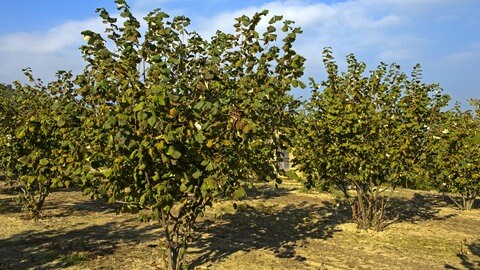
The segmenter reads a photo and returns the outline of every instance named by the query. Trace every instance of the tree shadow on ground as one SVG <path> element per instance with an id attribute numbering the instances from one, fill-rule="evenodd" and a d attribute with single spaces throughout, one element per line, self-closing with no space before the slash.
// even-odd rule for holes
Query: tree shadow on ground
<path id="1" fill-rule="evenodd" d="M 17 187 L 11 186 L 4 184 L 2 185 L 0 185 L 0 194 L 13 195 L 18 195 L 20 191 L 21 190 Z"/>
<path id="2" fill-rule="evenodd" d="M 475 241 L 469 244 L 463 242 L 457 254 L 457 256 L 461 261 L 461 265 L 467 269 L 480 269 L 480 238 Z M 446 269 L 460 269 L 456 267 L 449 264 L 445 264 L 444 267 Z"/>
<path id="3" fill-rule="evenodd" d="M 26 231 L 0 240 L 0 269 L 57 269 L 69 266 L 76 263 L 74 259 L 68 257 L 76 256 L 83 260 L 87 260 L 113 253 L 118 245 L 123 244 L 131 245 L 140 242 L 158 238 L 160 236 L 153 233 L 157 226 L 148 226 L 139 228 L 131 224 L 124 222 L 110 222 L 110 223 L 72 230 Z"/>
<path id="4" fill-rule="evenodd" d="M 303 202 L 299 204 L 289 204 L 279 209 L 274 206 L 267 206 L 255 207 L 249 206 L 238 208 L 236 213 L 223 215 L 223 222 L 205 221 L 199 224 L 199 231 L 204 237 L 195 241 L 192 246 L 199 250 L 189 253 L 199 255 L 191 264 L 191 268 L 221 260 L 226 257 L 238 251 L 268 250 L 273 252 L 277 258 L 287 258 L 302 261 L 308 260 L 296 254 L 296 248 L 306 245 L 309 239 L 325 239 L 333 237 L 334 233 L 342 230 L 336 226 L 350 220 L 351 215 L 350 208 L 345 202 L 325 201 L 320 205 Z"/>
<path id="5" fill-rule="evenodd" d="M 221 222 L 207 220 L 199 224 L 199 232 L 206 236 L 194 242 L 192 246 L 197 251 L 189 253 L 199 256 L 191 262 L 191 268 L 221 260 L 238 251 L 268 250 L 273 252 L 277 258 L 286 258 L 304 261 L 307 259 L 296 254 L 296 248 L 301 247 L 310 239 L 325 239 L 333 237 L 334 233 L 340 231 L 338 225 L 351 221 L 351 205 L 348 200 L 336 200 L 334 201 L 324 201 L 319 204 L 309 204 L 305 202 L 298 204 L 288 204 L 282 208 L 260 204 L 254 206 L 244 203 L 239 205 L 236 213 L 223 215 Z M 428 220 L 445 220 L 457 214 L 439 215 L 441 208 L 450 206 L 442 195 L 415 193 L 412 198 L 389 197 L 387 214 L 389 218 L 387 226 L 393 223 L 402 222 L 408 222 L 415 223 Z M 283 196 L 288 190 L 271 189 L 266 192 L 258 191 L 252 194 L 256 199 Z"/>
<path id="6" fill-rule="evenodd" d="M 416 223 L 420 221 L 431 220 L 444 220 L 456 216 L 456 214 L 451 214 L 443 216 L 439 216 L 439 213 L 442 207 L 448 206 L 444 196 L 433 194 L 426 194 L 414 193 L 413 197 L 409 199 L 394 197 L 389 198 L 387 209 L 387 214 L 390 220 L 387 226 L 394 223 L 403 222 L 407 222 Z"/>
<path id="7" fill-rule="evenodd" d="M 0 200 L 0 214 L 15 213 L 21 212 L 22 210 L 21 206 L 16 199 L 17 198 L 3 198 L 1 199 Z"/>
<path id="8" fill-rule="evenodd" d="M 467 248 L 468 250 L 467 254 L 462 253 L 464 252 L 460 252 L 456 255 L 461 259 L 461 263 L 465 268 L 470 269 L 480 269 L 480 238 L 470 244 L 467 244 Z"/>
<path id="9" fill-rule="evenodd" d="M 274 198 L 283 196 L 289 193 L 290 191 L 289 189 L 281 187 L 277 187 L 269 185 L 264 185 L 266 186 L 259 186 L 261 187 L 253 186 L 253 187 L 246 190 L 247 195 L 249 199 L 272 199 Z"/>
<path id="10" fill-rule="evenodd" d="M 55 214 L 47 215 L 50 217 L 65 217 L 75 215 L 84 215 L 95 212 L 102 213 L 119 213 L 120 203 L 108 203 L 102 200 L 84 200 L 54 205 L 56 204 L 48 204 L 44 207 L 45 213 L 47 209 L 48 210 L 55 210 Z"/>
<path id="11" fill-rule="evenodd" d="M 121 206 L 121 203 L 109 203 L 103 199 L 96 199 L 89 195 L 82 194 L 82 189 L 74 186 L 67 189 L 62 188 L 51 193 L 47 198 L 43 209 L 46 211 L 51 209 L 54 214 L 47 215 L 51 217 L 63 217 L 75 215 L 85 215 L 91 213 L 118 213 Z"/>
<path id="12" fill-rule="evenodd" d="M 80 196 L 69 196 L 62 192 L 52 192 L 46 199 L 45 203 L 42 208 L 41 217 L 45 218 L 54 217 L 63 217 L 75 215 L 85 215 L 92 212 L 109 213 L 117 213 L 121 205 L 118 203 L 108 203 L 102 200 L 85 199 Z M 0 198 L 0 214 L 15 213 L 22 213 L 22 206 L 17 197 Z"/>

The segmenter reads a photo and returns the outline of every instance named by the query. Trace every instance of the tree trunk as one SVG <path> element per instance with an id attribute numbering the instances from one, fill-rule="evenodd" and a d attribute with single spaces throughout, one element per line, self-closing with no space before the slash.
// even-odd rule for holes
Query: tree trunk
<path id="1" fill-rule="evenodd" d="M 377 231 L 382 231 L 385 225 L 386 215 L 385 217 L 386 207 L 386 203 L 384 198 L 379 195 L 379 188 L 373 192 L 366 189 L 368 188 L 362 188 L 356 185 L 357 200 L 352 207 L 352 217 L 356 222 L 359 229 L 367 230 L 373 227 Z"/>
<path id="2" fill-rule="evenodd" d="M 462 203 L 463 210 L 468 210 L 466 211 L 472 210 L 473 207 L 475 202 L 476 196 L 472 196 L 466 195 L 468 196 L 462 196 L 463 205 Z"/>
<path id="3" fill-rule="evenodd" d="M 167 264 L 168 270 L 177 270 L 176 259 L 175 257 L 174 259 L 174 249 L 175 249 L 173 241 L 170 232 L 168 224 L 166 217 L 167 212 L 163 209 L 161 210 L 162 220 L 162 224 L 164 231 L 167 245 L 166 246 L 167 260 Z"/>
<path id="4" fill-rule="evenodd" d="M 340 182 L 342 183 L 337 184 L 337 187 L 341 190 L 344 195 L 346 199 L 349 199 L 350 197 L 348 193 L 348 185 L 346 183 Z"/>

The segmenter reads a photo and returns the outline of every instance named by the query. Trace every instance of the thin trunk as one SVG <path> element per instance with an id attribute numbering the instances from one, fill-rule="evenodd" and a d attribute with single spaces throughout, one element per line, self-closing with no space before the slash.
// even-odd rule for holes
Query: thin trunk
<path id="1" fill-rule="evenodd" d="M 39 215 L 43 207 L 45 201 L 50 192 L 50 185 L 51 185 L 50 181 L 49 181 L 46 186 L 42 185 L 41 184 L 39 198 L 36 205 L 36 209 L 38 212 Z M 43 186 L 43 191 L 42 189 Z"/>
<path id="2" fill-rule="evenodd" d="M 339 183 L 338 185 L 337 183 L 337 187 L 341 190 L 344 195 L 346 199 L 349 199 L 350 197 L 348 193 L 348 188 L 347 184 L 343 183 Z"/>
<path id="3" fill-rule="evenodd" d="M 466 196 L 462 196 L 463 202 L 463 210 L 467 210 L 468 211 L 472 209 L 474 205 L 476 197 L 477 196 L 473 195 L 467 194 Z"/>
<path id="4" fill-rule="evenodd" d="M 162 225 L 164 229 L 166 241 L 167 241 L 167 246 L 166 248 L 167 256 L 168 270 L 176 270 L 176 267 L 175 260 L 173 257 L 173 252 L 174 248 L 169 229 L 168 224 L 166 218 L 166 213 L 164 209 L 161 210 L 162 220 Z"/>

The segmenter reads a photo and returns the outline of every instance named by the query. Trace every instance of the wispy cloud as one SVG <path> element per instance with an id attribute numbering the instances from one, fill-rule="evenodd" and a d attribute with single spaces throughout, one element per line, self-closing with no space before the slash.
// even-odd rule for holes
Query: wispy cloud
<path id="1" fill-rule="evenodd" d="M 3 68 L 0 72 L 0 79 L 4 82 L 10 82 L 16 80 L 24 80 L 22 69 L 28 67 L 32 68 L 35 76 L 48 80 L 52 79 L 57 70 L 70 70 L 81 71 L 83 62 L 80 52 L 78 48 L 84 42 L 80 33 L 81 31 L 89 29 L 102 32 L 103 27 L 100 20 L 94 18 L 82 21 L 70 21 L 52 28 L 45 32 L 18 33 L 0 36 L 0 61 L 4 67 L 8 67 L 8 69 Z"/>
<path id="2" fill-rule="evenodd" d="M 366 47 L 377 46 L 380 50 L 378 56 L 383 51 L 394 51 L 397 45 L 389 41 L 389 30 L 400 28 L 409 18 L 401 14 L 392 14 L 371 13 L 369 8 L 370 2 L 366 3 L 359 1 L 350 1 L 333 4 L 318 3 L 310 4 L 304 1 L 275 1 L 260 6 L 229 12 L 221 13 L 212 18 L 197 17 L 199 32 L 207 36 L 212 35 L 218 29 L 231 32 L 231 26 L 234 22 L 233 18 L 238 17 L 244 14 L 251 15 L 258 10 L 269 9 L 271 14 L 282 14 L 287 19 L 295 21 L 305 32 L 299 40 L 299 46 L 308 51 L 317 51 L 326 46 L 331 46 L 342 54 L 352 52 L 354 48 L 361 50 Z M 317 49 L 306 49 L 307 44 Z M 410 38 L 411 42 L 420 39 Z M 392 46 L 387 48 L 384 46 Z"/>
<path id="3" fill-rule="evenodd" d="M 425 70 L 424 76 L 432 80 L 437 80 L 442 77 L 446 78 L 441 81 L 441 85 L 452 97 L 453 101 L 460 101 L 464 104 L 467 104 L 466 100 L 470 98 L 476 98 L 480 99 L 480 82 L 478 74 L 478 63 L 480 63 L 480 42 L 467 44 L 462 48 L 434 59 L 429 59 L 427 63 L 429 68 Z"/>
<path id="4" fill-rule="evenodd" d="M 476 43 L 469 44 L 465 49 L 448 54 L 443 57 L 442 56 L 442 61 L 450 63 L 454 63 L 473 62 L 480 63 L 480 42 Z"/>
<path id="5" fill-rule="evenodd" d="M 74 45 L 78 45 L 82 42 L 82 38 L 80 32 L 84 30 L 89 29 L 97 31 L 101 31 L 102 28 L 101 23 L 98 19 L 91 19 L 83 21 L 73 21 L 62 24 L 51 29 L 43 33 L 39 32 L 29 33 L 17 33 L 8 35 L 0 36 L 0 53 L 52 53 Z"/>
<path id="6" fill-rule="evenodd" d="M 400 25 L 404 21 L 400 16 L 392 14 L 375 18 L 370 15 L 363 5 L 356 2 L 343 2 L 335 4 L 327 4 L 323 3 L 313 4 L 308 4 L 303 1 L 274 1 L 259 6 L 242 9 L 231 12 L 223 12 L 212 18 L 208 17 L 195 16 L 200 20 L 199 27 L 201 32 L 209 36 L 218 29 L 225 30 L 231 29 L 234 19 L 244 14 L 251 15 L 258 11 L 265 9 L 269 10 L 271 14 L 278 14 L 282 15 L 287 19 L 295 21 L 300 26 L 305 29 L 309 28 L 321 31 L 331 31 L 347 29 L 369 30 L 386 28 Z"/>
<path id="7" fill-rule="evenodd" d="M 366 0 L 362 1 L 348 1 L 330 4 L 322 3 L 314 3 L 307 1 L 275 1 L 260 5 L 230 12 L 221 13 L 213 17 L 196 17 L 198 31 L 205 36 L 213 35 L 216 30 L 232 31 L 233 18 L 238 17 L 244 14 L 251 15 L 260 10 L 268 9 L 271 15 L 281 14 L 286 19 L 292 20 L 304 30 L 304 34 L 299 37 L 295 46 L 296 50 L 307 58 L 306 76 L 313 76 L 321 79 L 324 75 L 321 54 L 324 47 L 332 47 L 335 55 L 339 58 L 339 67 L 344 67 L 343 57 L 350 53 L 355 53 L 360 60 L 369 62 L 369 67 L 374 68 L 380 61 L 393 62 L 409 61 L 421 54 L 425 44 L 423 39 L 413 33 L 403 32 L 403 27 L 411 23 L 408 14 L 390 11 L 391 7 L 384 6 L 380 9 L 373 0 Z M 415 64 L 407 62 L 410 67 Z"/>
<path id="8" fill-rule="evenodd" d="M 205 15 L 195 9 L 198 3 L 192 0 L 131 0 L 131 6 L 141 19 L 151 9 L 163 6 L 175 8 L 173 15 L 179 10 L 192 19 L 192 28 L 204 36 L 211 36 L 218 30 L 229 32 L 233 31 L 234 18 L 244 15 L 251 15 L 264 9 L 270 10 L 270 15 L 284 15 L 284 18 L 295 21 L 305 32 L 297 39 L 296 50 L 307 58 L 307 76 L 315 76 L 322 69 L 321 52 L 323 47 L 331 46 L 341 65 L 343 56 L 349 53 L 355 53 L 360 60 L 365 60 L 371 69 L 380 61 L 397 62 L 407 70 L 417 62 L 423 63 L 425 71 L 429 78 L 451 88 L 444 73 L 455 68 L 460 73 L 469 75 L 469 71 L 461 72 L 466 67 L 471 67 L 480 60 L 480 40 L 476 39 L 468 47 L 456 45 L 454 50 L 438 51 L 439 43 L 445 40 L 435 40 L 436 36 L 431 34 L 439 29 L 429 29 L 429 24 L 440 23 L 456 23 L 464 18 L 467 13 L 471 18 L 476 17 L 468 12 L 474 1 L 468 0 L 348 0 L 329 3 L 305 0 L 250 1 L 242 8 L 223 11 L 220 4 L 211 14 Z M 18 33 L 0 36 L 0 60 L 6 68 L 0 70 L 0 81 L 9 81 L 20 78 L 22 68 L 31 66 L 36 74 L 47 79 L 51 77 L 57 69 L 73 69 L 80 72 L 83 62 L 78 48 L 83 42 L 80 32 L 86 29 L 103 32 L 104 27 L 98 17 L 85 20 L 65 22 L 44 32 Z M 473 75 L 474 79 L 464 79 L 472 84 L 479 84 L 478 76 Z M 477 20 L 470 19 L 461 22 L 479 25 Z M 476 94 L 479 98 L 480 93 L 470 90 L 469 95 Z M 210 4 L 216 0 L 207 0 Z M 449 66 L 440 68 L 442 64 Z"/>

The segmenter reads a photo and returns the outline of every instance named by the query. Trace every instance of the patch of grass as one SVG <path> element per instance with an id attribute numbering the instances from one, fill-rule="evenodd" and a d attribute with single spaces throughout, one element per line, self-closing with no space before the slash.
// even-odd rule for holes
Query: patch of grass
<path id="1" fill-rule="evenodd" d="M 89 256 L 88 252 L 72 252 L 68 254 L 60 255 L 59 261 L 60 260 L 61 261 L 63 266 L 72 266 L 81 264 L 89 260 Z"/>
<path id="2" fill-rule="evenodd" d="M 389 235 L 381 235 L 374 236 L 378 241 L 380 243 L 390 250 L 401 256 L 409 257 L 413 260 L 425 259 L 429 258 L 433 260 L 440 258 L 452 258 L 459 246 L 457 241 L 452 239 L 435 237 L 437 236 L 427 234 L 427 232 L 422 233 L 424 236 L 414 233 L 406 233 L 402 235 L 399 235 L 398 231 L 406 231 L 410 230 L 414 231 L 416 227 L 420 230 L 424 230 L 417 225 L 413 225 L 399 229 L 394 229 L 387 234 Z"/>
<path id="3" fill-rule="evenodd" d="M 199 229 L 188 255 L 194 269 L 224 270 L 229 269 L 297 269 L 301 270 L 318 269 L 446 269 L 480 269 L 480 209 L 475 209 L 469 212 L 462 212 L 445 203 L 440 193 L 398 189 L 391 196 L 392 215 L 399 217 L 381 233 L 360 230 L 351 222 L 348 202 L 333 195 L 312 191 L 307 194 L 301 192 L 302 186 L 287 178 L 288 189 L 283 186 L 276 190 L 270 183 L 256 185 L 250 196 L 240 201 L 223 199 L 207 210 L 198 223 Z M 129 214 L 116 215 L 102 204 L 92 202 L 76 191 L 65 191 L 52 194 L 45 210 L 45 219 L 38 221 L 26 221 L 20 218 L 21 212 L 7 211 L 0 215 L 0 269 L 64 269 L 164 269 L 161 245 L 156 243 L 161 240 L 162 232 L 156 223 L 136 223 L 136 216 Z M 14 207 L 15 200 L 3 192 L 0 196 L 0 211 Z"/>
<path id="4" fill-rule="evenodd" d="M 236 212 L 247 212 L 248 210 L 254 208 L 249 205 L 250 204 L 244 203 L 235 204 L 237 203 L 234 204 L 234 210 L 235 208 Z"/>

